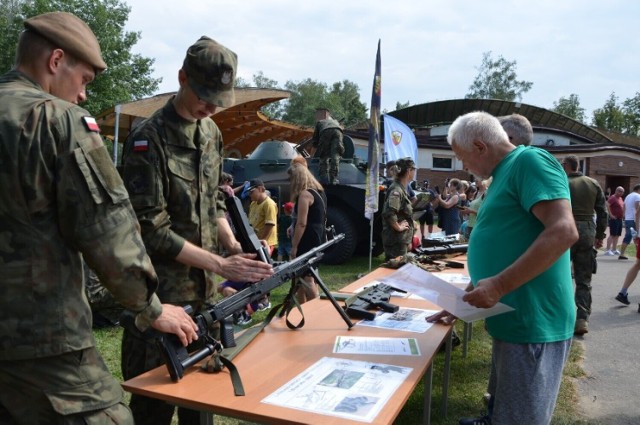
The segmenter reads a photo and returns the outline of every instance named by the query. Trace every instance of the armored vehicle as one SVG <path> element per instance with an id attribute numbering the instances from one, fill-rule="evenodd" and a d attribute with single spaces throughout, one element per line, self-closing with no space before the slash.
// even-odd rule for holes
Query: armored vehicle
<path id="1" fill-rule="evenodd" d="M 327 225 L 335 227 L 336 233 L 345 233 L 345 239 L 326 253 L 322 261 L 327 264 L 342 264 L 354 255 L 369 255 L 370 239 L 370 221 L 364 217 L 364 206 L 367 163 L 354 155 L 353 141 L 345 134 L 344 139 L 345 150 L 339 166 L 339 185 L 324 185 L 327 198 Z M 300 155 L 295 145 L 285 141 L 264 141 L 245 159 L 224 158 L 224 171 L 232 175 L 236 184 L 256 178 L 262 179 L 272 198 L 278 203 L 282 214 L 282 204 L 290 200 L 289 181 L 287 171 L 293 158 Z M 376 256 L 382 253 L 380 212 L 385 197 L 382 190 L 379 195 L 379 212 L 374 216 L 373 237 L 373 255 Z M 318 178 L 319 158 L 307 157 L 308 168 Z"/>

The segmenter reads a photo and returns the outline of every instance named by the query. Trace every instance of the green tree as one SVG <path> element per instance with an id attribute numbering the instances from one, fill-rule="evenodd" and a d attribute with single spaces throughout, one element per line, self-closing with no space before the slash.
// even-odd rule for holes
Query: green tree
<path id="1" fill-rule="evenodd" d="M 552 111 L 566 116 L 581 122 L 585 123 L 585 109 L 581 107 L 578 95 L 574 94 L 570 94 L 569 98 L 561 97 L 558 101 L 553 103 Z"/>
<path id="2" fill-rule="evenodd" d="M 406 103 L 396 102 L 396 106 L 395 109 L 396 111 L 399 110 L 407 108 L 410 106 L 410 102 L 408 100 Z"/>
<path id="3" fill-rule="evenodd" d="M 469 99 L 497 99 L 510 101 L 521 100 L 522 94 L 528 92 L 534 84 L 531 82 L 517 80 L 516 68 L 517 62 L 515 61 L 510 62 L 500 56 L 495 61 L 491 56 L 491 51 L 483 53 L 482 63 L 478 69 L 478 74 L 469 89 L 470 91 L 465 97 Z"/>
<path id="4" fill-rule="evenodd" d="M 0 36 L 0 44 L 3 48 L 0 56 L 2 71 L 12 68 L 17 39 L 24 19 L 40 14 L 53 11 L 65 11 L 73 13 L 86 22 L 91 28 L 100 42 L 103 57 L 109 68 L 98 76 L 88 87 L 87 101 L 82 105 L 94 115 L 114 105 L 142 98 L 153 94 L 158 88 L 161 79 L 152 78 L 154 59 L 131 53 L 131 49 L 140 39 L 140 32 L 128 32 L 124 30 L 131 8 L 118 0 L 33 0 L 29 1 L 11 0 L 3 0 L 0 12 L 11 11 L 13 15 L 3 16 L 0 20 L 3 32 Z"/>
<path id="5" fill-rule="evenodd" d="M 622 133 L 625 126 L 625 115 L 620 105 L 618 105 L 618 98 L 613 91 L 608 99 L 605 103 L 604 106 L 593 111 L 593 124 L 595 127 L 610 131 Z"/>
<path id="6" fill-rule="evenodd" d="M 359 87 L 354 83 L 346 80 L 332 84 L 331 89 L 324 83 L 310 79 L 306 79 L 300 82 L 287 81 L 284 88 L 291 92 L 291 97 L 284 103 L 282 120 L 302 125 L 315 126 L 315 110 L 320 109 L 326 109 L 330 111 L 333 117 L 337 119 L 346 127 L 366 120 L 367 106 L 359 100 Z"/>
<path id="7" fill-rule="evenodd" d="M 622 107 L 624 116 L 624 133 L 634 136 L 640 136 L 640 92 L 637 92 L 633 98 L 626 99 L 623 103 Z"/>

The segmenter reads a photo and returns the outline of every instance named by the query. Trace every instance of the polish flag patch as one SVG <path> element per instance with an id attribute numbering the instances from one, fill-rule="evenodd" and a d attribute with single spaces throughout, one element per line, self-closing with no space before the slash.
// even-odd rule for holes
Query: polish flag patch
<path id="1" fill-rule="evenodd" d="M 86 116 L 82 118 L 82 119 L 86 127 L 89 131 L 96 132 L 100 132 L 100 128 L 95 119 L 95 118 L 88 116 Z"/>
<path id="2" fill-rule="evenodd" d="M 138 141 L 134 141 L 133 151 L 136 152 L 143 152 L 148 151 L 148 141 L 146 140 L 140 140 Z"/>

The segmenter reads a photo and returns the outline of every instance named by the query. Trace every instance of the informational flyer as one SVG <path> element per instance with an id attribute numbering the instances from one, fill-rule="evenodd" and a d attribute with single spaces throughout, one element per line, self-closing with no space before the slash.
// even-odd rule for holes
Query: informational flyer
<path id="1" fill-rule="evenodd" d="M 421 355 L 418 343 L 415 338 L 398 338 L 376 337 L 338 336 L 337 335 L 334 347 L 334 353 L 360 354 L 373 355 L 417 356 Z"/>
<path id="2" fill-rule="evenodd" d="M 370 362 L 324 357 L 286 384 L 262 400 L 263 403 L 289 408 L 365 422 L 372 422 L 391 396 L 411 372 L 412 368 L 402 367 Z"/>
<path id="3" fill-rule="evenodd" d="M 473 307 L 462 299 L 465 293 L 463 289 L 457 287 L 445 281 L 431 273 L 419 267 L 412 264 L 406 264 L 391 274 L 382 279 L 384 283 L 417 295 L 432 302 L 466 322 L 470 322 L 506 312 L 513 311 L 513 308 L 502 303 L 498 303 L 494 306 L 490 308 L 481 308 Z"/>
<path id="4" fill-rule="evenodd" d="M 362 320 L 355 325 L 358 326 L 365 326 L 406 331 L 410 332 L 423 333 L 427 331 L 434 324 L 426 321 L 426 318 L 438 312 L 440 310 L 429 310 L 401 307 L 397 312 L 391 313 L 379 311 L 373 320 Z"/>

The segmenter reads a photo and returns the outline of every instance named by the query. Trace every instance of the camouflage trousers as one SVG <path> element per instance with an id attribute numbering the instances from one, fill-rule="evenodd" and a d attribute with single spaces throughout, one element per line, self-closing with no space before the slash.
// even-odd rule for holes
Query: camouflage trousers
<path id="1" fill-rule="evenodd" d="M 134 424 L 131 412 L 122 402 L 123 392 L 121 386 L 110 373 L 94 346 L 83 350 L 45 358 L 10 361 L 0 361 L 0 424 Z"/>
<path id="2" fill-rule="evenodd" d="M 164 364 L 164 360 L 154 340 L 140 337 L 125 329 L 123 333 L 122 346 L 122 373 L 125 381 Z M 130 404 L 136 425 L 170 425 L 176 406 L 158 399 L 132 394 Z M 200 420 L 200 415 L 198 411 L 184 408 L 178 408 L 179 424 L 198 424 Z"/>
<path id="3" fill-rule="evenodd" d="M 593 261 L 592 250 L 595 240 L 596 229 L 595 224 L 591 221 L 576 221 L 579 237 L 578 241 L 572 246 L 570 251 L 574 277 L 576 286 L 575 293 L 575 301 L 577 309 L 577 319 L 583 319 L 588 320 L 591 312 L 591 305 L 592 301 L 591 294 L 591 285 L 593 266 Z"/>
<path id="4" fill-rule="evenodd" d="M 329 129 L 322 132 L 318 146 L 316 156 L 320 158 L 319 171 L 319 175 L 320 179 L 326 179 L 332 182 L 338 177 L 340 159 L 344 151 L 344 145 L 342 139 L 342 133 L 337 129 Z"/>
<path id="5" fill-rule="evenodd" d="M 405 255 L 409 251 L 409 247 L 414 230 L 413 226 L 401 233 L 395 231 L 393 228 L 389 227 L 382 230 L 382 239 L 385 255 L 385 260 L 387 260 Z"/>

